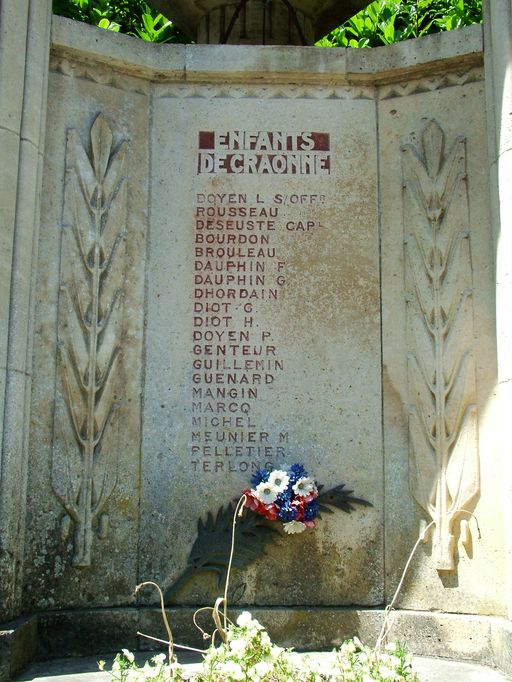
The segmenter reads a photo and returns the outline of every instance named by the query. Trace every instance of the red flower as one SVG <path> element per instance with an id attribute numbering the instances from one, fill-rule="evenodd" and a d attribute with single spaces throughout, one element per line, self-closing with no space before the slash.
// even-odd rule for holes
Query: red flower
<path id="1" fill-rule="evenodd" d="M 264 516 L 270 520 L 276 520 L 278 517 L 279 508 L 273 503 L 269 504 L 265 504 L 255 497 L 252 490 L 244 490 L 242 494 L 246 496 L 245 506 L 257 513 Z"/>
<path id="2" fill-rule="evenodd" d="M 278 518 L 279 508 L 273 503 L 266 505 L 262 505 L 264 509 L 264 511 L 258 513 L 262 513 L 267 519 L 271 520 L 275 520 Z"/>

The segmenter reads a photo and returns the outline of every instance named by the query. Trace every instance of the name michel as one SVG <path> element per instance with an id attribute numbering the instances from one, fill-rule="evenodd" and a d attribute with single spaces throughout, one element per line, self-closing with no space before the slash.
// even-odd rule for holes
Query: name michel
<path id="1" fill-rule="evenodd" d="M 329 134 L 324 132 L 306 132 L 294 133 L 279 131 L 229 131 L 225 132 L 199 131 L 199 149 L 197 163 L 197 174 L 220 174 L 224 173 L 243 174 L 271 174 L 326 175 L 330 174 L 330 141 Z"/>

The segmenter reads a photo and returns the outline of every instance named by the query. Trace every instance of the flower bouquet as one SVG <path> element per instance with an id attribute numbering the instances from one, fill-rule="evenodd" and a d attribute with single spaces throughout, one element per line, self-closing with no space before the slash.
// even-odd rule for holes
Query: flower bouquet
<path id="1" fill-rule="evenodd" d="M 342 483 L 326 490 L 309 476 L 303 465 L 297 463 L 281 469 L 255 471 L 251 479 L 252 488 L 242 491 L 248 513 L 239 517 L 236 526 L 236 548 L 234 567 L 243 569 L 264 553 L 267 546 L 273 543 L 280 534 L 267 520 L 282 521 L 285 532 L 289 534 L 301 533 L 307 528 L 315 528 L 320 513 L 332 514 L 336 508 L 349 514 L 357 506 L 372 507 L 371 503 L 361 498 L 352 496 L 353 491 Z M 206 519 L 198 518 L 197 536 L 191 549 L 187 564 L 182 573 L 166 591 L 164 600 L 169 603 L 183 583 L 199 571 L 212 571 L 218 575 L 220 584 L 226 577 L 232 549 L 232 535 L 235 501 L 219 508 L 216 514 L 208 512 Z"/>
<path id="2" fill-rule="evenodd" d="M 242 491 L 246 498 L 245 506 L 270 520 L 282 520 L 285 533 L 294 534 L 316 526 L 316 519 L 319 513 L 318 490 L 315 480 L 309 476 L 303 465 L 297 463 L 283 469 L 269 470 L 259 470 L 254 473 L 251 479 L 253 488 Z"/>

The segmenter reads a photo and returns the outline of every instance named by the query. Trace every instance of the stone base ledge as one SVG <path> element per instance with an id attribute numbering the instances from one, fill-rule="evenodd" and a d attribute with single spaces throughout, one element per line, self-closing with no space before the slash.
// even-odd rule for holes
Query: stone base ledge
<path id="1" fill-rule="evenodd" d="M 14 677 L 31 663 L 37 657 L 38 641 L 38 617 L 36 615 L 21 618 L 6 624 L 0 624 L 0 682 L 6 682 Z"/>
<path id="2" fill-rule="evenodd" d="M 166 635 L 159 608 L 139 607 L 44 612 L 0 627 L 0 682 L 7 681 L 35 658 L 42 660 L 66 656 L 82 656 L 107 654 L 126 648 L 133 650 L 151 650 L 156 646 L 149 640 L 139 636 L 137 631 L 166 640 Z M 499 617 L 400 610 L 394 613 L 390 640 L 405 641 L 415 655 L 465 660 L 499 668 L 507 674 L 512 674 L 512 622 Z M 308 608 L 248 607 L 251 612 L 268 630 L 273 641 L 282 646 L 292 646 L 299 650 L 328 650 L 339 645 L 346 639 L 356 635 L 365 643 L 372 645 L 378 637 L 385 615 L 383 609 L 368 609 L 321 607 Z M 205 649 L 208 644 L 193 624 L 194 607 L 175 607 L 167 611 L 176 643 Z M 214 624 L 207 611 L 198 616 L 199 624 L 208 632 L 213 632 Z M 230 617 L 235 619 L 242 609 L 230 609 Z"/>

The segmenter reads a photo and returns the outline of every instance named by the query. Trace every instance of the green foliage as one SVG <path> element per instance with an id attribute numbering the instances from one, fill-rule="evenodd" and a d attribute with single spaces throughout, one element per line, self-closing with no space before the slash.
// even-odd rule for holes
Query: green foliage
<path id="1" fill-rule="evenodd" d="M 143 667 L 139 667 L 135 660 L 134 654 L 127 649 L 123 649 L 121 654 L 117 654 L 113 662 L 111 670 L 107 670 L 109 677 L 112 682 L 145 682 L 149 680 L 152 682 L 181 682 L 185 680 L 180 666 L 175 663 L 171 665 L 167 664 L 165 654 L 158 654 L 145 663 Z M 98 663 L 100 670 L 105 671 L 105 661 L 99 661 Z"/>
<path id="2" fill-rule="evenodd" d="M 390 44 L 412 38 L 482 22 L 482 0 L 376 0 L 366 8 L 317 42 L 317 46 L 328 47 L 372 47 Z"/>
<path id="3" fill-rule="evenodd" d="M 482 21 L 482 0 L 377 0 L 316 43 L 319 47 L 371 47 L 389 44 L 415 37 L 447 30 L 451 30 Z M 143 0 L 53 0 L 53 12 L 57 14 L 113 31 L 134 35 L 146 41 L 160 43 L 164 42 L 185 43 L 191 42 L 180 30 Z"/>
<path id="4" fill-rule="evenodd" d="M 147 41 L 161 43 L 165 42 L 184 43 L 190 42 L 179 29 L 145 2 L 145 0 L 53 0 L 53 13 L 113 31 L 130 34 Z"/>

